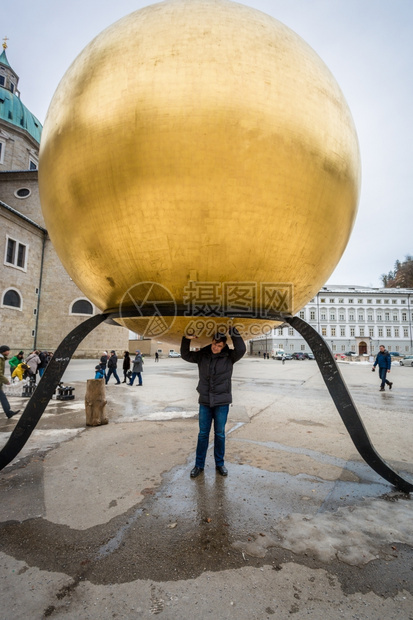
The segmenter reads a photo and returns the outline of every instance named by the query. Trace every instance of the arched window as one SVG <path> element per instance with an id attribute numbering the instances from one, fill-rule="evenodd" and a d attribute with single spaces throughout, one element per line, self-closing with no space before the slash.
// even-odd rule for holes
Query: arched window
<path id="1" fill-rule="evenodd" d="M 9 289 L 4 292 L 2 302 L 2 307 L 7 307 L 12 308 L 21 309 L 22 305 L 22 300 L 21 296 L 17 290 L 13 289 Z"/>
<path id="2" fill-rule="evenodd" d="M 77 299 L 72 305 L 71 310 L 71 314 L 88 315 L 93 315 L 93 306 L 89 300 L 85 299 Z"/>

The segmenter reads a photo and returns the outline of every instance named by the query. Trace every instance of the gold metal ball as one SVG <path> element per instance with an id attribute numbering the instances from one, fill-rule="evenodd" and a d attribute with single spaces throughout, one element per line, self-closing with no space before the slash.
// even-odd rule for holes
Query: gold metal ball
<path id="1" fill-rule="evenodd" d="M 187 303 L 190 284 L 218 284 L 219 304 L 228 301 L 223 292 L 234 283 L 255 285 L 255 309 L 268 303 L 260 294 L 264 283 L 288 285 L 292 293 L 289 311 L 294 313 L 304 306 L 328 279 L 346 247 L 356 214 L 360 185 L 360 161 L 357 137 L 351 115 L 339 86 L 321 59 L 302 39 L 283 24 L 261 12 L 226 0 L 169 0 L 132 13 L 97 36 L 76 59 L 59 84 L 48 111 L 41 142 L 39 172 L 40 197 L 47 229 L 62 263 L 82 292 L 102 310 L 134 305 L 132 291 L 154 282 L 180 305 Z M 165 339 L 177 341 L 190 317 L 176 319 Z M 142 329 L 134 318 L 124 323 L 133 330 Z M 239 307 L 245 324 L 257 323 Z"/>

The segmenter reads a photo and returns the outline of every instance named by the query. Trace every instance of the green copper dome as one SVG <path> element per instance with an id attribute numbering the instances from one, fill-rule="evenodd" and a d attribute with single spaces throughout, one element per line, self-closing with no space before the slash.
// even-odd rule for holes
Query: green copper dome
<path id="1" fill-rule="evenodd" d="M 4 121 L 21 129 L 27 131 L 34 140 L 40 145 L 42 126 L 40 122 L 26 107 L 21 101 L 19 97 L 7 87 L 7 82 L 3 85 L 0 84 L 0 121 Z M 0 64 L 7 68 L 7 73 L 14 75 L 18 79 L 14 72 L 11 68 L 6 56 L 5 49 L 0 56 Z"/>

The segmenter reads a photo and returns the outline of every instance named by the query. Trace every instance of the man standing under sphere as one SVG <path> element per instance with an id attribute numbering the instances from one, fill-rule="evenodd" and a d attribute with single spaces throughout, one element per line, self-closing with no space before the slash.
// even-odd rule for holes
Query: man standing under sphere
<path id="1" fill-rule="evenodd" d="M 240 360 L 246 352 L 246 345 L 235 327 L 231 327 L 229 333 L 235 348 L 231 350 L 226 343 L 227 337 L 219 333 L 214 336 L 211 344 L 195 352 L 190 351 L 190 338 L 183 336 L 181 346 L 181 356 L 185 361 L 198 364 L 199 378 L 197 389 L 199 396 L 199 431 L 197 444 L 195 465 L 190 474 L 191 478 L 195 478 L 204 471 L 205 461 L 208 447 L 210 430 L 214 421 L 214 456 L 216 469 L 221 476 L 228 476 L 228 471 L 224 464 L 225 448 L 225 428 L 230 404 L 232 403 L 231 380 L 234 363 Z"/>

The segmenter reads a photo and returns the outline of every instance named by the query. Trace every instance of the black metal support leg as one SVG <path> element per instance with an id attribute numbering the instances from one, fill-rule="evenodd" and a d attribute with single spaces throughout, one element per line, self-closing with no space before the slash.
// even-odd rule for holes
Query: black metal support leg
<path id="1" fill-rule="evenodd" d="M 286 317 L 285 320 L 295 329 L 299 332 L 309 345 L 314 355 L 329 392 L 357 450 L 369 466 L 381 476 L 403 492 L 409 493 L 413 491 L 413 483 L 403 478 L 386 463 L 374 448 L 334 358 L 326 343 L 319 333 L 303 320 L 297 317 Z"/>
<path id="2" fill-rule="evenodd" d="M 15 427 L 7 443 L 0 452 L 0 470 L 10 463 L 22 449 L 35 428 L 58 385 L 74 353 L 81 342 L 92 330 L 108 318 L 109 314 L 99 314 L 86 320 L 69 333 L 57 348 L 40 381 Z"/>

